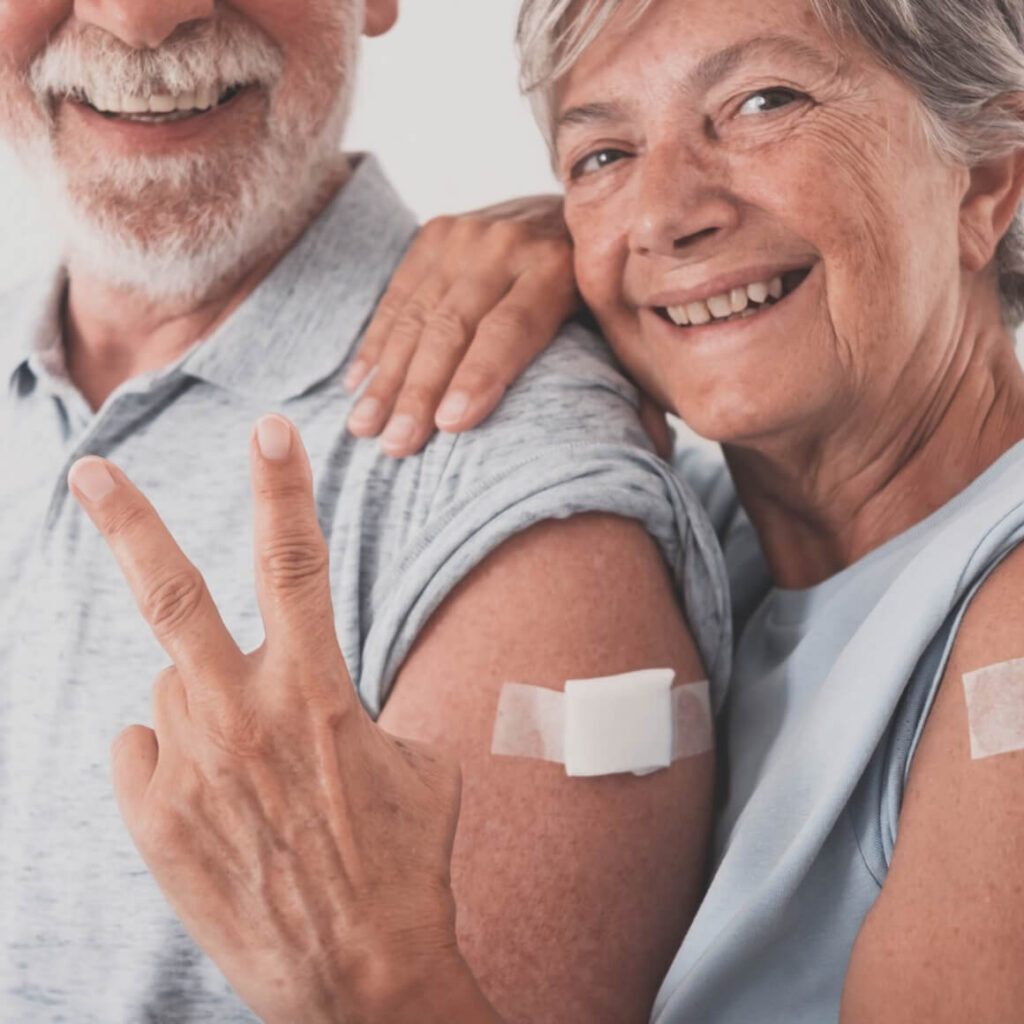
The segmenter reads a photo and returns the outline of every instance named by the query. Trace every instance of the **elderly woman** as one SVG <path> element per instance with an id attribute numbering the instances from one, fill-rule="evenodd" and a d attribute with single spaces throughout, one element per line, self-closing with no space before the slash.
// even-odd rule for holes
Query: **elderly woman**
<path id="1" fill-rule="evenodd" d="M 1018 215 L 1024 183 L 1024 5 L 1003 0 L 526 0 L 520 22 L 524 64 L 562 178 L 579 290 L 624 365 L 658 404 L 722 447 L 727 470 L 682 452 L 679 467 L 700 490 L 720 531 L 731 573 L 737 644 L 729 705 L 720 725 L 727 757 L 710 888 L 654 1006 L 656 1022 L 787 1022 L 1019 1021 L 1024 1003 L 1024 814 L 1024 551 L 1024 382 L 1011 331 L 1024 317 L 1024 232 Z M 523 359 L 482 331 L 437 422 L 462 428 L 486 412 Z M 414 361 L 397 408 L 422 419 L 455 357 Z M 378 388 L 384 394 L 402 378 L 393 363 Z M 367 364 L 381 357 L 378 331 L 371 333 Z M 423 279 L 423 247 L 410 258 Z"/>
<path id="2" fill-rule="evenodd" d="M 1002 0 L 525 0 L 521 24 L 524 59 L 563 182 L 579 290 L 624 365 L 654 401 L 724 448 L 725 469 L 682 453 L 679 467 L 705 498 L 730 564 L 737 641 L 729 701 L 719 725 L 727 758 L 710 887 L 652 1009 L 656 1022 L 817 1024 L 840 1018 L 847 1024 L 1020 1020 L 1024 1003 L 1024 813 L 1024 553 L 1024 382 L 1010 328 L 1024 317 L 1024 235 L 1016 218 L 1024 188 L 1024 8 Z M 405 928 L 401 943 L 381 941 L 391 922 L 451 900 L 385 871 L 362 904 L 332 879 L 321 879 L 339 922 L 355 921 L 336 960 L 316 965 L 346 1003 L 315 1019 L 493 1022 L 498 1019 L 458 956 L 452 914 L 423 913 L 424 928 Z M 381 799 L 346 798 L 345 836 L 389 836 L 373 849 L 412 849 L 417 863 L 445 862 L 456 817 L 457 784 L 429 785 L 436 763 L 390 751 L 359 763 Z M 472 308 L 444 311 L 475 323 L 490 287 L 505 321 L 524 293 L 514 281 L 524 260 L 488 249 Z M 424 415 L 456 359 L 429 351 L 413 360 L 396 416 Z M 447 427 L 465 426 L 495 402 L 501 387 L 476 387 L 464 367 L 437 419 Z M 503 332 L 484 334 L 466 358 L 506 379 L 522 363 Z M 403 356 L 380 344 L 388 323 L 371 334 L 364 365 L 380 360 L 378 395 L 402 379 Z M 420 248 L 409 256 L 426 293 L 444 293 Z M 165 887 L 176 909 L 203 899 L 173 881 Z M 227 970 L 251 923 L 243 921 L 219 961 Z M 426 431 L 395 419 L 407 449 Z"/>

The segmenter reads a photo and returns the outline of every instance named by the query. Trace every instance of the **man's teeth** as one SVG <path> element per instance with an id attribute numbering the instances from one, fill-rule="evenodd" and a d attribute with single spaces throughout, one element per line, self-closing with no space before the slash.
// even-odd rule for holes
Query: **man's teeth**
<path id="1" fill-rule="evenodd" d="M 665 309 L 672 322 L 679 326 L 702 325 L 715 320 L 727 319 L 739 314 L 752 315 L 758 310 L 748 308 L 751 302 L 759 305 L 765 303 L 769 297 L 778 300 L 783 296 L 783 284 L 781 276 L 777 276 L 768 281 L 757 282 L 702 300 L 693 301 L 683 305 L 669 306 Z"/>
<path id="2" fill-rule="evenodd" d="M 209 86 L 193 91 L 174 95 L 168 94 L 154 94 L 149 96 L 109 94 L 100 94 L 88 97 L 88 102 L 100 112 L 119 115 L 169 114 L 179 112 L 204 111 L 217 105 L 221 92 L 217 86 Z"/>

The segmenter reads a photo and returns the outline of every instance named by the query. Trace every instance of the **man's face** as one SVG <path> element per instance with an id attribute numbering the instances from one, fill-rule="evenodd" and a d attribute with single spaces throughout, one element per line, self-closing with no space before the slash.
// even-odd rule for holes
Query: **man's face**
<path id="1" fill-rule="evenodd" d="M 114 284 L 140 286 L 151 294 L 202 294 L 257 253 L 262 254 L 305 223 L 334 169 L 350 96 L 361 30 L 383 31 L 393 22 L 396 0 L 167 0 L 35 0 L 31 3 L 0 1 L 0 130 L 52 190 L 63 212 L 73 256 Z"/>

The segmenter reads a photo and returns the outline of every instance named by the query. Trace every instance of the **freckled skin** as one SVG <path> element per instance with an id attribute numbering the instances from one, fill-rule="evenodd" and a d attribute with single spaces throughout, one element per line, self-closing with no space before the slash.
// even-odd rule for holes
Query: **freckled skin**
<path id="1" fill-rule="evenodd" d="M 620 17 L 584 55 L 560 89 L 559 108 L 615 99 L 627 112 L 620 122 L 564 130 L 559 139 L 559 166 L 567 185 L 566 216 L 576 244 L 579 286 L 624 362 L 646 387 L 702 434 L 723 442 L 764 440 L 781 434 L 814 446 L 821 436 L 856 438 L 860 447 L 893 429 L 914 401 L 927 402 L 927 389 L 954 356 L 961 284 L 958 211 L 967 172 L 939 161 L 924 139 L 912 94 L 854 41 L 832 41 L 804 0 L 689 0 L 684 6 L 661 0 L 624 33 Z M 657 290 L 688 288 L 747 264 L 791 260 L 817 266 L 803 288 L 798 329 L 749 331 L 747 343 L 695 348 L 649 324 L 637 309 Z M 753 52 L 710 90 L 689 88 L 687 76 L 701 58 L 751 37 L 773 33 L 799 38 L 831 60 L 831 70 L 794 56 Z M 742 117 L 736 113 L 745 96 L 779 86 L 810 95 L 774 110 Z M 571 179 L 569 170 L 582 155 L 606 146 L 629 154 L 594 173 Z"/>

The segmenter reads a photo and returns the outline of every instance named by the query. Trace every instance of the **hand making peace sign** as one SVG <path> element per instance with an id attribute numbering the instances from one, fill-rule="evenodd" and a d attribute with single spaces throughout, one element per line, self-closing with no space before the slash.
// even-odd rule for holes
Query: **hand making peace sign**
<path id="1" fill-rule="evenodd" d="M 182 922 L 248 1005 L 267 1022 L 444 1020 L 495 1020 L 457 951 L 449 867 L 460 797 L 459 766 L 421 745 L 395 739 L 374 725 L 357 698 L 336 638 L 329 585 L 327 548 L 316 517 L 310 466 L 296 429 L 280 416 L 264 417 L 251 443 L 257 594 L 267 636 L 261 648 L 247 655 L 235 645 L 198 570 L 188 561 L 148 501 L 115 466 L 97 458 L 82 459 L 70 472 L 71 487 L 112 550 L 143 614 L 174 665 L 157 677 L 153 692 L 153 729 L 132 725 L 113 743 L 114 785 L 121 813 L 140 852 Z"/>

